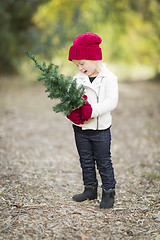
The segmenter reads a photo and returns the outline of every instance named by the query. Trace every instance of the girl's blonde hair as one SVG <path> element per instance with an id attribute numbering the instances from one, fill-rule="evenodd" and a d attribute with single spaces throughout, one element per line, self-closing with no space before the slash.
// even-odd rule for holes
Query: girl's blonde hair
<path id="1" fill-rule="evenodd" d="M 95 65 L 97 71 L 100 72 L 102 70 L 103 64 L 101 60 L 97 61 L 93 60 L 84 60 L 85 62 L 89 62 Z"/>

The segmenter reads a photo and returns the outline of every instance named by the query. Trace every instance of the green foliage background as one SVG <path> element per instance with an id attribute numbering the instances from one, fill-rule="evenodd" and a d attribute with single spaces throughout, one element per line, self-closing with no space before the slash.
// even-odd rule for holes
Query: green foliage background
<path id="1" fill-rule="evenodd" d="M 2 0 L 0 4 L 1 25 L 0 40 L 0 73 L 7 73 L 17 71 L 17 66 L 19 66 L 19 62 L 25 59 L 25 51 L 28 49 L 49 61 L 67 62 L 68 50 L 74 38 L 80 34 L 90 31 L 100 35 L 103 41 L 101 46 L 103 51 L 103 55 L 104 61 L 111 63 L 118 64 L 136 65 L 148 66 L 153 69 L 155 75 L 159 75 L 160 71 L 159 57 L 160 53 L 160 4 L 158 0 L 123 0 L 119 1 L 113 0 L 78 0 L 74 1 L 68 0 L 27 0 Z"/>

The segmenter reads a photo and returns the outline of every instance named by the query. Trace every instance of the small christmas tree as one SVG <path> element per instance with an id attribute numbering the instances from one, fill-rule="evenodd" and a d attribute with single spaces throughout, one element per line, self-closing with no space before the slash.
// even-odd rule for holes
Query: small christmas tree
<path id="1" fill-rule="evenodd" d="M 63 112 L 66 116 L 73 110 L 78 108 L 86 103 L 82 96 L 84 95 L 84 86 L 80 86 L 78 87 L 75 78 L 73 81 L 70 76 L 66 76 L 58 73 L 58 66 L 51 63 L 47 66 L 46 63 L 39 64 L 36 58 L 28 51 L 27 50 L 26 55 L 33 60 L 37 68 L 42 71 L 42 74 L 36 79 L 39 81 L 44 81 L 44 85 L 46 88 L 45 92 L 49 92 L 49 93 L 48 97 L 52 99 L 60 99 L 60 103 L 59 103 L 52 108 L 56 112 Z"/>

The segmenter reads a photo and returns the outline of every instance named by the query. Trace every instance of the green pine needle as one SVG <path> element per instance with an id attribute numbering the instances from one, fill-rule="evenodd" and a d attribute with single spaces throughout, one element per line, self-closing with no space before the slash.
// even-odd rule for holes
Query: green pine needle
<path id="1" fill-rule="evenodd" d="M 46 63 L 39 64 L 36 58 L 28 51 L 26 51 L 26 55 L 31 59 L 33 60 L 37 68 L 42 71 L 41 75 L 36 79 L 39 81 L 43 81 L 44 85 L 46 89 L 45 91 L 49 93 L 48 97 L 52 99 L 60 99 L 60 103 L 54 106 L 53 109 L 56 112 L 63 112 L 66 117 L 73 110 L 78 108 L 86 103 L 82 96 L 84 95 L 84 86 L 77 86 L 76 80 L 72 80 L 72 77 L 63 75 L 64 74 L 59 74 L 58 71 L 59 66 L 55 65 L 51 63 L 47 66 Z"/>

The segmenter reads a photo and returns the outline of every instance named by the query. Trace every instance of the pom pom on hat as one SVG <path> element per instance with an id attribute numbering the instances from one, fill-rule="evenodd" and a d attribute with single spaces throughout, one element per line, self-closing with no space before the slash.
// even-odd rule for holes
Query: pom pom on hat
<path id="1" fill-rule="evenodd" d="M 68 60 L 72 61 L 72 59 L 77 60 L 85 59 L 86 60 L 102 60 L 102 52 L 100 47 L 99 46 L 99 45 L 102 41 L 102 39 L 97 35 L 93 33 L 87 32 L 83 34 L 82 34 L 75 38 L 74 42 L 73 40 L 73 44 L 70 48 L 69 51 L 69 55 Z"/>

